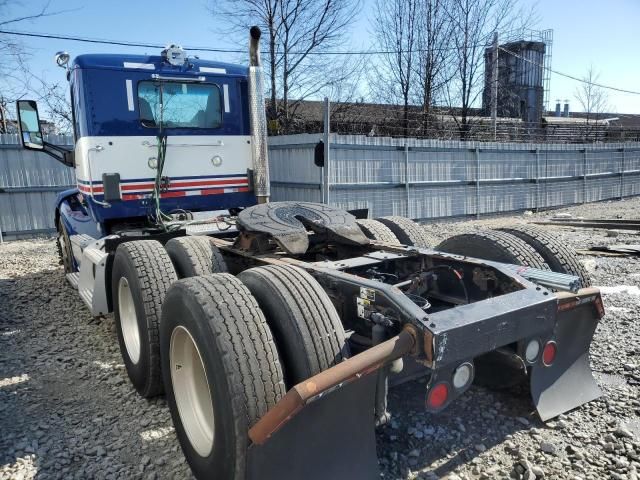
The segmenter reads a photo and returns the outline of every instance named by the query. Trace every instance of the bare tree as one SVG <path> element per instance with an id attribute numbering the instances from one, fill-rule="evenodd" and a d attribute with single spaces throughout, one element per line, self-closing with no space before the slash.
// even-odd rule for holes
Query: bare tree
<path id="1" fill-rule="evenodd" d="M 587 124 L 595 122 L 609 109 L 608 95 L 605 89 L 597 85 L 600 75 L 593 66 L 590 66 L 582 80 L 584 81 L 576 89 L 574 96 L 581 108 L 586 114 L 586 120 Z"/>
<path id="2" fill-rule="evenodd" d="M 447 3 L 451 0 L 421 0 L 419 5 L 417 26 L 418 30 L 417 36 L 418 56 L 417 73 L 420 84 L 419 101 L 423 110 L 423 129 L 428 132 L 430 125 L 431 109 L 441 94 L 444 86 L 451 78 L 449 65 L 452 58 L 453 51 L 450 47 L 452 28 L 450 19 L 447 13 Z"/>
<path id="3" fill-rule="evenodd" d="M 0 59 L 0 103 L 2 103 L 2 121 L 0 127 L 1 131 L 6 133 L 9 129 L 9 117 L 12 117 L 12 106 L 15 100 L 29 92 L 29 83 L 25 78 L 25 72 L 28 71 L 27 64 L 27 54 L 23 44 L 10 35 L 6 34 L 0 34 L 0 48 L 4 52 Z M 62 11 L 50 11 L 50 1 L 43 2 L 40 6 L 36 7 L 29 5 L 30 11 L 25 12 L 22 4 L 16 0 L 0 0 L 0 28 L 12 27 L 19 24 L 62 13 Z"/>
<path id="4" fill-rule="evenodd" d="M 269 78 L 269 98 L 268 119 L 279 120 L 285 128 L 292 118 L 300 100 L 331 90 L 345 90 L 338 87 L 353 74 L 355 65 L 335 56 L 325 56 L 317 55 L 343 45 L 349 33 L 349 28 L 359 10 L 360 0 L 221 0 L 212 9 L 213 14 L 230 22 L 238 39 L 245 38 L 249 25 L 257 23 L 266 33 L 268 53 L 266 65 Z"/>
<path id="5" fill-rule="evenodd" d="M 29 85 L 29 90 L 35 96 L 35 100 L 39 103 L 48 116 L 50 121 L 56 126 L 57 133 L 68 134 L 72 133 L 73 119 L 71 105 L 69 95 L 70 95 L 68 82 L 50 82 L 43 76 L 38 76 L 26 70 L 25 75 Z"/>
<path id="6" fill-rule="evenodd" d="M 408 137 L 409 131 L 409 104 L 418 87 L 418 76 L 416 70 L 418 59 L 418 11 L 423 0 L 376 0 L 376 12 L 373 23 L 377 47 L 383 52 L 374 69 L 374 77 L 370 80 L 381 97 L 392 103 L 401 103 L 403 107 L 403 117 L 402 121 L 403 135 Z"/>
<path id="7" fill-rule="evenodd" d="M 472 109 L 477 102 L 482 92 L 483 77 L 484 51 L 491 39 L 494 32 L 521 31 L 530 26 L 535 20 L 534 10 L 528 11 L 518 8 L 519 0 L 450 0 L 447 5 L 448 14 L 452 24 L 451 45 L 455 51 L 452 67 L 452 81 L 448 84 L 447 93 L 450 105 L 459 105 L 457 113 L 454 117 L 461 139 L 467 139 L 471 130 L 472 116 Z"/>

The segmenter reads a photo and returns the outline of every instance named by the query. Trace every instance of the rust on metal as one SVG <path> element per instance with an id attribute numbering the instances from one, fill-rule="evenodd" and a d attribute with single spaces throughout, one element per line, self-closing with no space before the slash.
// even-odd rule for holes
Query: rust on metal
<path id="1" fill-rule="evenodd" d="M 398 335 L 316 375 L 296 385 L 286 393 L 284 397 L 261 418 L 249 431 L 249 437 L 253 443 L 260 445 L 266 442 L 272 434 L 300 411 L 308 402 L 324 393 L 347 384 L 375 371 L 384 365 L 403 356 L 408 353 L 415 347 L 417 340 L 414 330 L 405 328 Z"/>
<path id="2" fill-rule="evenodd" d="M 568 292 L 559 292 L 555 294 L 558 302 L 558 311 L 561 312 L 571 310 L 586 303 L 592 303 L 598 314 L 599 318 L 604 317 L 604 309 L 599 288 L 589 287 L 581 289 L 575 294 Z"/>
<path id="3" fill-rule="evenodd" d="M 426 359 L 426 365 L 430 366 L 433 364 L 434 356 L 434 350 L 433 333 L 429 330 L 425 330 L 423 334 L 424 336 L 424 352 Z"/>

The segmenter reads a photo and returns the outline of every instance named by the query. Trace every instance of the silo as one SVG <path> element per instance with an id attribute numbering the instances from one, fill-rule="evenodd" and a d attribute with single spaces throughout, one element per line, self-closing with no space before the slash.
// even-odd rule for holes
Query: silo
<path id="1" fill-rule="evenodd" d="M 524 122 L 531 124 L 539 124 L 544 113 L 545 43 L 537 41 L 517 41 L 501 45 L 498 56 L 498 117 L 504 117 L 519 118 Z M 483 93 L 483 106 L 486 111 L 490 111 L 490 91 L 493 56 L 493 50 L 489 47 L 485 52 L 485 89 Z"/>

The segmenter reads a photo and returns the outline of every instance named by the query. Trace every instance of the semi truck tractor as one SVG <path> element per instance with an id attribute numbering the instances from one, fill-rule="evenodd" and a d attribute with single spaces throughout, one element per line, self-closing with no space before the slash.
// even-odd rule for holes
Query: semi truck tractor
<path id="1" fill-rule="evenodd" d="M 69 79 L 75 144 L 71 150 L 47 143 L 41 131 L 37 104 L 24 99 L 16 103 L 24 148 L 42 152 L 75 169 L 78 187 L 61 193 L 51 211 L 57 226 L 60 258 L 67 278 L 95 317 L 113 315 L 122 357 L 133 388 L 145 398 L 165 394 L 180 445 L 195 476 L 201 479 L 379 479 L 374 429 L 388 421 L 387 391 L 399 383 L 425 377 L 424 408 L 435 413 L 449 406 L 476 381 L 489 382 L 499 376 L 529 383 L 533 405 L 544 421 L 600 396 L 589 366 L 589 347 L 599 320 L 604 314 L 602 300 L 572 251 L 541 231 L 525 226 L 457 235 L 433 246 L 425 227 L 400 216 L 366 219 L 328 205 L 298 201 L 270 202 L 267 133 L 259 49 L 260 29 L 252 27 L 249 36 L 249 66 L 233 65 L 191 57 L 178 45 L 169 45 L 157 55 L 87 54 L 72 59 L 64 52 L 55 57 Z"/>

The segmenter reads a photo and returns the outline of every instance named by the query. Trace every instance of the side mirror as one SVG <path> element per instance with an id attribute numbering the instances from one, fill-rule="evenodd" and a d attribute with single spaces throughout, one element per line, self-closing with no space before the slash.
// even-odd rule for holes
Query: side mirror
<path id="1" fill-rule="evenodd" d="M 40 123 L 38 111 L 36 102 L 31 100 L 17 100 L 18 125 L 22 144 L 25 149 L 36 150 L 44 150 L 44 143 Z"/>

